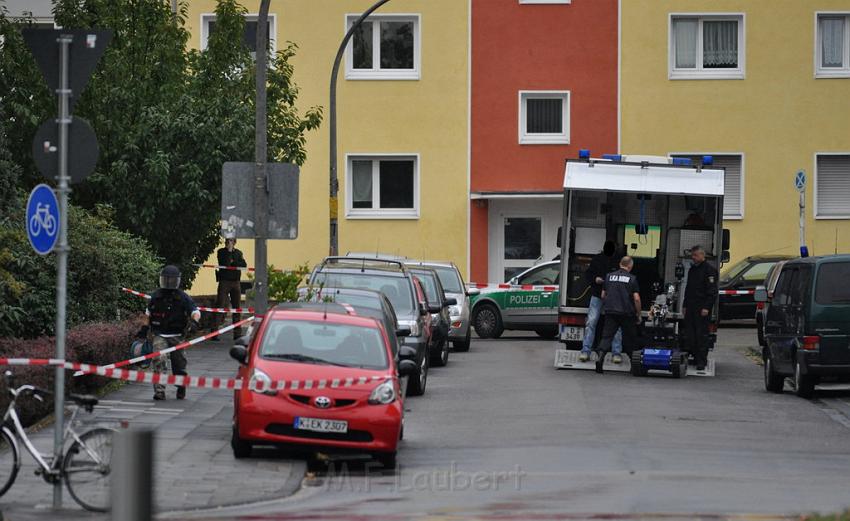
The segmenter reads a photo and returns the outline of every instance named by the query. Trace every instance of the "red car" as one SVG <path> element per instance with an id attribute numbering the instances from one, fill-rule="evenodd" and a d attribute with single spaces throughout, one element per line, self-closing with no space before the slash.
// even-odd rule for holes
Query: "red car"
<path id="1" fill-rule="evenodd" d="M 293 303 L 276 306 L 256 329 L 247 345 L 235 345 L 230 355 L 240 363 L 238 376 L 250 384 L 235 392 L 233 433 L 231 443 L 235 458 L 249 457 L 254 445 L 296 445 L 371 454 L 384 466 L 395 467 L 397 447 L 402 434 L 403 418 L 403 400 L 399 382 L 399 369 L 408 374 L 417 372 L 415 363 L 407 360 L 399 364 L 391 349 L 388 336 L 381 321 L 357 314 L 352 307 L 329 303 L 319 304 Z"/>

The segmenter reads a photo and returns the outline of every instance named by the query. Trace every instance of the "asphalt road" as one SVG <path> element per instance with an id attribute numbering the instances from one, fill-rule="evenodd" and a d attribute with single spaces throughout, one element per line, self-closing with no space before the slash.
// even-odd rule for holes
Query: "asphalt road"
<path id="1" fill-rule="evenodd" d="M 453 353 L 448 366 L 431 371 L 426 397 L 408 399 L 405 436 L 399 456 L 400 466 L 393 474 L 358 465 L 340 465 L 319 475 L 290 498 L 255 505 L 168 516 L 177 518 L 326 519 L 544 519 L 625 518 L 704 519 L 750 518 L 744 514 L 769 514 L 769 518 L 798 513 L 836 511 L 850 506 L 850 392 L 832 391 L 811 402 L 797 398 L 788 389 L 784 395 L 770 395 L 763 390 L 761 368 L 743 354 L 756 338 L 752 328 L 721 331 L 716 377 L 677 380 L 663 376 L 638 378 L 625 374 L 554 370 L 554 342 L 516 335 L 493 341 L 474 340 L 469 353 Z"/>

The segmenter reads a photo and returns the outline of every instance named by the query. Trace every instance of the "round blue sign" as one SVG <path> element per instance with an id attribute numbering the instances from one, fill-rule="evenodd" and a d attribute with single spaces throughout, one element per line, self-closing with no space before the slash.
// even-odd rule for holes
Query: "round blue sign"
<path id="1" fill-rule="evenodd" d="M 53 190 L 47 185 L 39 184 L 32 191 L 27 202 L 26 221 L 27 235 L 34 250 L 41 255 L 46 255 L 52 251 L 58 239 L 60 222 L 59 205 Z"/>
<path id="2" fill-rule="evenodd" d="M 805 171 L 801 170 L 797 172 L 794 180 L 795 186 L 798 191 L 803 191 L 806 186 L 806 176 Z"/>

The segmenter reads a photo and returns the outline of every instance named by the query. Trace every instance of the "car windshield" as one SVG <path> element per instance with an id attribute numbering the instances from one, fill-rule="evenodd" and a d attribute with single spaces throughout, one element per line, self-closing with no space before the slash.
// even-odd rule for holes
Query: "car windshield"
<path id="1" fill-rule="evenodd" d="M 267 359 L 319 365 L 331 365 L 372 369 L 386 369 L 388 365 L 386 349 L 379 328 L 338 324 L 328 321 L 313 321 L 279 320 L 270 323 L 264 335 L 259 352 L 260 356 Z"/>
<path id="2" fill-rule="evenodd" d="M 743 281 L 750 283 L 760 283 L 764 281 L 769 270 L 775 263 L 775 261 L 770 261 L 768 262 L 763 262 L 753 265 L 752 268 L 746 271 L 743 276 Z"/>
<path id="3" fill-rule="evenodd" d="M 721 275 L 720 282 L 727 282 L 733 279 L 749 267 L 751 261 L 747 260 L 744 260 L 732 266 Z"/>
<path id="4" fill-rule="evenodd" d="M 455 268 L 451 267 L 441 267 L 435 266 L 431 268 L 436 271 L 445 292 L 448 293 L 462 293 L 464 292 L 460 278 Z"/>
<path id="5" fill-rule="evenodd" d="M 826 263 L 821 265 L 818 271 L 815 299 L 818 304 L 850 304 L 850 286 L 846 281 L 850 280 L 850 262 L 837 262 L 835 263 Z"/>
<path id="6" fill-rule="evenodd" d="M 323 302 L 328 301 L 349 304 L 353 306 L 364 306 L 381 310 L 381 301 L 378 295 L 370 294 L 361 294 L 341 293 L 331 290 L 320 290 L 316 289 L 312 297 L 312 302 Z"/>
<path id="7" fill-rule="evenodd" d="M 427 299 L 431 304 L 437 304 L 439 300 L 437 293 L 437 287 L 434 278 L 434 274 L 423 272 L 416 272 L 416 275 L 420 280 Z"/>
<path id="8" fill-rule="evenodd" d="M 410 314 L 414 313 L 414 300 L 411 286 L 407 278 L 390 276 L 371 273 L 362 273 L 358 271 L 347 273 L 331 273 L 321 272 L 317 274 L 314 284 L 329 287 L 345 287 L 359 289 L 369 289 L 383 292 L 390 301 L 397 315 Z"/>

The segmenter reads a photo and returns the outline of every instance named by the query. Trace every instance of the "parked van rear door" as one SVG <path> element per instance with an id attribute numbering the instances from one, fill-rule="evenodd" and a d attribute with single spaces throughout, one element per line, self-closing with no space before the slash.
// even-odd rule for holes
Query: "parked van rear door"
<path id="1" fill-rule="evenodd" d="M 812 331 L 821 336 L 819 362 L 823 364 L 850 364 L 850 262 L 844 260 L 831 262 L 827 261 L 818 265 L 811 318 L 812 322 Z"/>
<path id="2" fill-rule="evenodd" d="M 792 294 L 798 274 L 797 266 L 786 266 L 780 274 L 771 304 L 768 309 L 765 326 L 765 336 L 775 368 L 779 373 L 788 374 L 793 373 L 793 364 L 794 342 L 796 335 L 796 321 L 791 325 L 793 318 L 792 299 Z"/>

